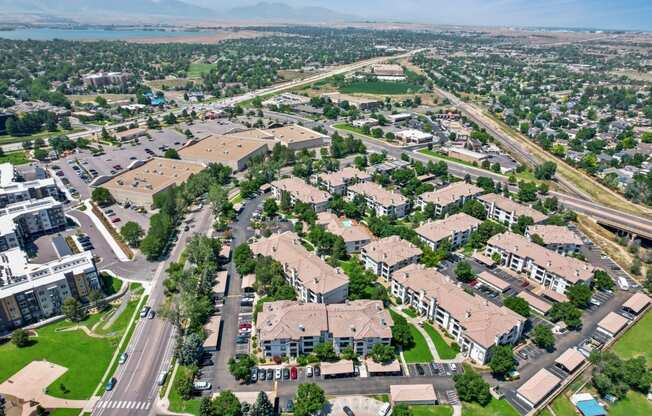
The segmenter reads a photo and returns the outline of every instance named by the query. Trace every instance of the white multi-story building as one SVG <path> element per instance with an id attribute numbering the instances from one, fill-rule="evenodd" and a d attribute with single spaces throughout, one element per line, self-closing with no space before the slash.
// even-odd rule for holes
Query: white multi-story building
<path id="1" fill-rule="evenodd" d="M 566 227 L 553 225 L 532 225 L 527 228 L 525 235 L 531 242 L 534 235 L 538 235 L 544 242 L 544 246 L 548 249 L 564 255 L 570 255 L 579 253 L 583 243 L 582 239 L 572 231 Z"/>
<path id="2" fill-rule="evenodd" d="M 515 202 L 501 195 L 491 193 L 479 196 L 477 199 L 484 205 L 487 213 L 487 218 L 491 219 L 504 224 L 511 226 L 517 223 L 519 217 L 524 216 L 532 218 L 535 224 L 542 222 L 547 219 L 547 216 L 532 208 Z"/>
<path id="3" fill-rule="evenodd" d="M 251 244 L 251 249 L 255 255 L 269 256 L 281 264 L 288 284 L 294 288 L 297 294 L 297 298 L 302 301 L 312 303 L 340 303 L 346 300 L 348 293 L 349 278 L 338 268 L 333 268 L 316 255 L 304 248 L 298 236 L 292 232 L 278 233 Z"/>
<path id="4" fill-rule="evenodd" d="M 9 163 L 2 163 L 0 166 L 0 208 L 4 208 L 8 205 L 20 202 L 51 197 L 57 200 L 64 200 L 64 195 L 57 186 L 54 179 L 50 177 L 25 181 L 21 181 L 15 170 L 13 165 Z"/>
<path id="5" fill-rule="evenodd" d="M 435 221 L 430 221 L 422 225 L 415 230 L 420 239 L 429 246 L 432 250 L 436 250 L 443 240 L 448 240 L 451 244 L 451 248 L 456 248 L 466 243 L 473 232 L 477 230 L 479 226 L 482 222 L 475 218 L 464 213 L 458 213 L 444 219 Z"/>
<path id="6" fill-rule="evenodd" d="M 525 322 L 524 318 L 504 306 L 500 307 L 481 297 L 468 294 L 446 276 L 433 269 L 428 269 L 420 265 L 411 265 L 393 273 L 391 281 L 391 294 L 405 304 L 410 305 L 421 315 L 434 322 L 451 336 L 460 347 L 462 353 L 480 365 L 490 361 L 492 348 L 497 345 L 515 343 L 520 339 Z"/>
<path id="7" fill-rule="evenodd" d="M 407 215 L 409 207 L 409 201 L 402 195 L 396 192 L 392 192 L 373 182 L 363 182 L 349 186 L 347 192 L 347 199 L 352 202 L 356 196 L 360 195 L 364 197 L 367 208 L 372 209 L 379 216 L 392 216 L 396 218 L 401 218 Z"/>
<path id="8" fill-rule="evenodd" d="M 314 176 L 313 183 L 326 189 L 330 194 L 337 195 L 342 195 L 346 194 L 347 186 L 357 183 L 367 181 L 371 179 L 371 174 L 353 167 L 346 167 L 338 171 L 330 173 L 322 173 Z"/>
<path id="9" fill-rule="evenodd" d="M 429 203 L 434 206 L 436 215 L 441 216 L 454 207 L 463 205 L 467 200 L 475 198 L 482 194 L 483 189 L 472 184 L 462 181 L 452 183 L 440 189 L 430 192 L 423 193 L 417 197 L 417 204 L 423 211 Z"/>
<path id="10" fill-rule="evenodd" d="M 340 353 L 349 346 L 359 355 L 364 356 L 369 354 L 375 344 L 391 344 L 391 328 L 393 322 L 389 313 L 384 309 L 381 301 L 360 300 L 339 304 L 314 304 L 291 301 L 264 302 L 262 311 L 258 315 L 256 323 L 256 335 L 264 356 L 268 357 L 296 356 L 313 352 L 315 346 L 324 343 L 332 344 L 336 353 Z"/>
<path id="11" fill-rule="evenodd" d="M 523 236 L 509 232 L 492 236 L 488 241 L 484 254 L 492 259 L 495 253 L 501 258 L 500 263 L 517 272 L 527 273 L 528 277 L 543 286 L 564 295 L 569 287 L 576 284 L 590 284 L 594 274 L 595 268 L 589 264 L 569 256 L 565 256 L 534 243 Z"/>
<path id="12" fill-rule="evenodd" d="M 418 247 L 413 244 L 394 235 L 368 244 L 361 249 L 361 259 L 364 264 L 366 269 L 371 270 L 374 274 L 383 277 L 387 282 L 393 272 L 410 264 L 417 263 L 423 253 Z"/>
<path id="13" fill-rule="evenodd" d="M 299 178 L 293 177 L 273 181 L 271 184 L 272 192 L 275 198 L 280 201 L 284 192 L 287 192 L 290 197 L 291 203 L 294 204 L 298 201 L 308 204 L 318 213 L 326 210 L 330 195 L 328 193 L 308 184 Z"/>
<path id="14" fill-rule="evenodd" d="M 46 232 L 51 232 L 65 227 L 66 221 L 62 204 L 51 197 L 47 197 L 43 199 L 15 203 L 8 205 L 0 210 L 0 252 L 8 250 L 16 247 L 23 246 L 24 242 L 28 239 Z"/>

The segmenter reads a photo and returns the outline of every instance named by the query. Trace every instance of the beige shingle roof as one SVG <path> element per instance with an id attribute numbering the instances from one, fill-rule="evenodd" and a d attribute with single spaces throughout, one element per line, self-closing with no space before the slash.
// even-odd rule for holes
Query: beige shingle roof
<path id="1" fill-rule="evenodd" d="M 303 303 L 292 301 L 277 301 L 264 303 L 262 311 L 257 315 L 256 325 L 261 341 L 280 339 L 298 339 L 302 337 L 319 337 L 323 332 L 328 330 L 328 321 L 326 311 L 326 305 L 313 303 Z"/>
<path id="2" fill-rule="evenodd" d="M 436 402 L 437 398 L 434 388 L 432 384 L 414 384 L 412 385 L 390 385 L 390 395 L 392 403 L 411 402 Z"/>
<path id="3" fill-rule="evenodd" d="M 580 237 L 566 227 L 553 225 L 530 225 L 527 230 L 529 235 L 531 236 L 535 234 L 540 236 L 543 240 L 545 244 L 569 244 L 582 245 L 583 243 Z"/>
<path id="4" fill-rule="evenodd" d="M 552 308 L 551 304 L 536 296 L 526 291 L 521 291 L 523 292 L 518 293 L 517 297 L 524 299 L 530 306 L 539 311 L 545 314 Z"/>
<path id="5" fill-rule="evenodd" d="M 463 232 L 479 226 L 483 222 L 465 213 L 458 213 L 443 219 L 426 223 L 415 229 L 416 233 L 428 240 L 437 242 L 445 238 L 449 238 L 455 233 Z"/>
<path id="6" fill-rule="evenodd" d="M 609 312 L 609 314 L 598 323 L 598 327 L 601 328 L 614 335 L 621 331 L 624 327 L 628 324 L 629 320 L 623 316 L 618 314 L 614 312 Z"/>
<path id="7" fill-rule="evenodd" d="M 345 217 L 338 217 L 334 214 L 329 212 L 319 212 L 317 220 L 317 224 L 324 226 L 327 231 L 343 238 L 345 242 L 350 242 L 367 240 L 371 240 L 373 236 L 369 230 L 365 226 L 349 220 Z"/>
<path id="8" fill-rule="evenodd" d="M 547 216 L 532 208 L 518 203 L 501 195 L 490 193 L 478 197 L 479 200 L 495 204 L 496 206 L 505 211 L 515 213 L 516 217 L 525 216 L 531 217 L 536 223 L 546 220 Z"/>
<path id="9" fill-rule="evenodd" d="M 283 265 L 290 269 L 294 269 L 303 283 L 305 287 L 316 293 L 328 293 L 338 288 L 348 284 L 348 276 L 338 269 L 333 268 L 316 255 L 310 252 L 303 247 L 298 236 L 292 232 L 285 232 L 280 234 L 275 234 L 251 244 L 251 249 L 255 255 L 269 256 Z"/>
<path id="10" fill-rule="evenodd" d="M 333 186 L 341 186 L 345 184 L 349 181 L 353 179 L 361 180 L 368 180 L 372 177 L 369 173 L 365 172 L 353 167 L 346 167 L 338 171 L 330 173 L 322 173 L 318 175 L 320 180 Z"/>
<path id="11" fill-rule="evenodd" d="M 357 194 L 361 194 L 372 199 L 381 205 L 386 207 L 393 206 L 399 206 L 407 203 L 407 199 L 399 193 L 390 191 L 375 183 L 371 182 L 361 182 L 353 185 L 349 187 L 349 190 Z"/>
<path id="12" fill-rule="evenodd" d="M 638 314 L 649 305 L 651 301 L 649 296 L 641 292 L 637 292 L 624 303 L 623 306 L 630 309 Z"/>
<path id="13" fill-rule="evenodd" d="M 484 191 L 483 189 L 463 181 L 452 183 L 440 189 L 434 191 L 421 194 L 420 197 L 424 202 L 444 206 L 454 203 L 461 199 L 479 194 Z"/>
<path id="14" fill-rule="evenodd" d="M 517 392 L 535 406 L 556 388 L 562 380 L 545 369 L 541 369 L 532 377 L 528 381 L 518 388 Z"/>
<path id="15" fill-rule="evenodd" d="M 330 332 L 336 337 L 349 337 L 354 339 L 375 338 L 391 338 L 391 328 L 393 321 L 388 311 L 384 309 L 381 301 L 360 300 L 343 304 L 331 304 L 327 305 L 328 322 Z"/>
<path id="16" fill-rule="evenodd" d="M 496 235 L 488 239 L 488 244 L 499 248 L 505 251 L 516 255 L 522 258 L 530 258 L 539 266 L 572 283 L 589 280 L 592 278 L 595 268 L 589 264 L 569 256 L 564 256 L 530 241 L 526 238 L 520 235 L 510 232 Z"/>
<path id="17" fill-rule="evenodd" d="M 363 252 L 370 258 L 377 263 L 381 262 L 391 266 L 410 258 L 422 254 L 422 251 L 415 245 L 407 241 L 402 239 L 398 236 L 391 236 L 370 243 L 363 248 Z"/>
<path id="18" fill-rule="evenodd" d="M 320 204 L 328 201 L 330 197 L 328 193 L 308 184 L 299 178 L 293 177 L 277 180 L 271 183 L 271 185 L 289 193 L 302 202 L 307 203 Z"/>
<path id="19" fill-rule="evenodd" d="M 418 292 L 423 292 L 428 298 L 434 298 L 437 304 L 453 316 L 465 330 L 465 335 L 483 347 L 488 348 L 495 344 L 497 337 L 508 332 L 514 327 L 526 319 L 504 306 L 500 307 L 478 296 L 472 296 L 459 287 L 446 276 L 435 270 L 425 268 L 421 265 L 410 265 L 394 273 L 392 279 L 404 286 Z"/>
<path id="20" fill-rule="evenodd" d="M 563 366 L 567 369 L 572 372 L 580 365 L 585 361 L 584 355 L 579 352 L 576 348 L 569 348 L 561 355 L 554 362 Z"/>

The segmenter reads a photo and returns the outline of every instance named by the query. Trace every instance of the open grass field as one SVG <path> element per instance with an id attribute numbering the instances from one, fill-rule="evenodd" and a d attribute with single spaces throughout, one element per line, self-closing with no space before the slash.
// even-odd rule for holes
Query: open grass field
<path id="1" fill-rule="evenodd" d="M 398 95 L 418 92 L 421 88 L 420 86 L 409 82 L 398 82 L 376 81 L 372 81 L 368 82 L 354 82 L 339 89 L 341 93 L 349 94 L 358 93 L 380 95 Z"/>
<path id="2" fill-rule="evenodd" d="M 3 382 L 26 365 L 33 361 L 46 359 L 51 362 L 65 367 L 69 370 L 51 385 L 47 389 L 49 395 L 70 399 L 86 399 L 90 397 L 108 366 L 114 351 L 119 341 L 119 337 L 105 338 L 98 338 L 90 337 L 80 330 L 66 331 L 56 331 L 71 326 L 71 321 L 62 321 L 37 329 L 38 336 L 31 338 L 32 344 L 23 348 L 17 348 L 12 342 L 0 346 L 0 382 Z M 61 385 L 65 387 L 62 392 Z"/>
<path id="3" fill-rule="evenodd" d="M 462 416 L 519 416 L 519 413 L 505 400 L 499 400 L 493 399 L 487 406 L 483 407 L 475 403 L 463 403 Z"/>
<path id="4" fill-rule="evenodd" d="M 415 405 L 409 407 L 413 416 L 450 416 L 454 413 L 452 407 L 444 405 L 430 406 L 432 405 Z"/>
<path id="5" fill-rule="evenodd" d="M 415 326 L 408 323 L 412 335 L 414 340 L 414 345 L 409 349 L 404 349 L 403 352 L 406 363 L 425 363 L 433 361 L 433 357 L 423 336 Z M 396 312 L 389 310 L 393 318 L 397 316 Z"/>
<path id="6" fill-rule="evenodd" d="M 17 151 L 15 152 L 9 152 L 4 154 L 0 156 L 0 163 L 10 163 L 14 165 L 20 165 L 28 163 L 29 161 L 24 151 Z"/>
<path id="7" fill-rule="evenodd" d="M 184 366 L 179 366 L 177 373 L 170 391 L 169 398 L 170 403 L 169 408 L 170 411 L 178 413 L 188 413 L 194 415 L 199 415 L 199 408 L 201 401 L 200 399 L 193 399 L 186 401 L 182 399 L 177 390 L 177 386 L 180 379 L 181 379 L 180 375 L 184 372 L 189 371 Z"/>
<path id="8" fill-rule="evenodd" d="M 437 330 L 431 326 L 425 323 L 424 328 L 434 343 L 438 353 L 441 359 L 451 359 L 455 358 L 458 352 L 449 345 L 448 344 Z"/>
<path id="9" fill-rule="evenodd" d="M 652 415 L 652 405 L 643 394 L 631 391 L 629 391 L 625 399 L 618 401 L 613 405 L 609 407 L 609 416 L 647 416 Z"/>
<path id="10" fill-rule="evenodd" d="M 613 350 L 616 353 L 623 359 L 627 359 L 641 355 L 645 357 L 649 366 L 652 361 L 652 333 L 652 313 L 648 312 L 645 316 L 623 335 L 614 345 Z"/>
<path id="11" fill-rule="evenodd" d="M 84 130 L 80 128 L 75 128 L 71 130 L 62 130 L 60 129 L 54 132 L 46 131 L 41 132 L 26 136 L 22 136 L 0 135 L 0 145 L 15 143 L 21 143 L 27 141 L 32 141 L 39 138 L 44 139 L 55 136 L 69 134 L 79 132 Z"/>
<path id="12" fill-rule="evenodd" d="M 196 79 L 201 78 L 201 75 L 209 73 L 211 69 L 216 66 L 212 64 L 207 64 L 191 63 L 187 72 L 187 77 L 192 79 Z"/>

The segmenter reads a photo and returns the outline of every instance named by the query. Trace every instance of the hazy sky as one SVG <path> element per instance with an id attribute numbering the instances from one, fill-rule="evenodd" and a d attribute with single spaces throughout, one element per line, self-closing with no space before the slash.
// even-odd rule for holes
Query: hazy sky
<path id="1" fill-rule="evenodd" d="M 352 13 L 363 18 L 375 19 L 415 21 L 427 23 L 450 24 L 534 26 L 553 26 L 616 29 L 645 30 L 652 30 L 652 0 L 420 0 L 264 0 L 270 2 L 282 2 L 296 6 L 320 6 L 346 13 Z M 191 3 L 216 8 L 255 4 L 261 0 L 185 0 Z"/>

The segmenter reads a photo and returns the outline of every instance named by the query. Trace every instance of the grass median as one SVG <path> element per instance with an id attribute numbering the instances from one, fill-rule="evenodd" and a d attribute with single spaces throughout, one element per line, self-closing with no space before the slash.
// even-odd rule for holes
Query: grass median
<path id="1" fill-rule="evenodd" d="M 462 414 L 465 416 L 518 416 L 520 415 L 506 400 L 502 399 L 500 400 L 492 399 L 490 403 L 484 407 L 476 403 L 463 403 L 463 409 Z"/>

